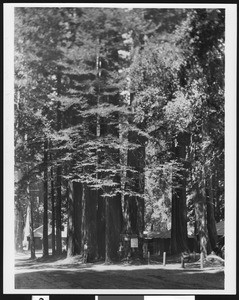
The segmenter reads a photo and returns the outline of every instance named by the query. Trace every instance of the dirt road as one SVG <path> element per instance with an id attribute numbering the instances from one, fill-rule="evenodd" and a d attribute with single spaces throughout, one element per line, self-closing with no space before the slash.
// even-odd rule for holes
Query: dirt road
<path id="1" fill-rule="evenodd" d="M 93 264 L 84 264 L 67 259 L 63 259 L 52 262 L 46 262 L 32 261 L 23 256 L 16 259 L 15 278 L 15 285 L 16 289 L 216 289 L 224 289 L 224 270 L 222 266 L 213 267 L 208 267 L 201 270 L 198 264 L 186 264 L 184 269 L 182 269 L 180 263 L 172 263 L 165 266 L 161 264 L 139 265 L 125 265 L 121 264 L 115 265 L 106 265 L 101 263 Z"/>

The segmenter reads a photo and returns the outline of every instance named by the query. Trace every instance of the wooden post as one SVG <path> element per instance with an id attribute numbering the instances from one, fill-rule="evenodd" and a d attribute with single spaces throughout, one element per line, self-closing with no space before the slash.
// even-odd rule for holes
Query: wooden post
<path id="1" fill-rule="evenodd" d="M 166 266 L 166 252 L 163 252 L 163 266 Z"/>
<path id="2" fill-rule="evenodd" d="M 150 252 L 148 250 L 148 264 L 150 264 Z"/>
<path id="3" fill-rule="evenodd" d="M 181 259 L 181 267 L 184 268 L 185 266 L 184 258 L 182 254 Z"/>
<path id="4" fill-rule="evenodd" d="M 201 252 L 200 255 L 200 268 L 203 269 L 203 252 Z"/>

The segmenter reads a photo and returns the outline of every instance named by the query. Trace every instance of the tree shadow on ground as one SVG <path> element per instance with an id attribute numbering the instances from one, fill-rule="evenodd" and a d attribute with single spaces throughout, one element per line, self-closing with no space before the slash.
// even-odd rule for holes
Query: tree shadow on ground
<path id="1" fill-rule="evenodd" d="M 224 289 L 224 273 L 222 270 L 212 273 L 206 271 L 206 270 L 166 269 L 151 269 L 129 270 L 106 270 L 98 271 L 86 268 L 79 268 L 78 270 L 64 269 L 58 270 L 46 270 L 21 273 L 15 275 L 15 287 L 18 289 L 96 289 L 197 289 Z"/>

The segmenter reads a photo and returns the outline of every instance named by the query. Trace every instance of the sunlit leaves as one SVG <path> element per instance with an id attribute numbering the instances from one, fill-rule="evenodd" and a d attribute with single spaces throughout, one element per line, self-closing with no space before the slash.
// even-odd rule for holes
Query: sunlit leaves
<path id="1" fill-rule="evenodd" d="M 182 92 L 178 92 L 176 93 L 175 94 L 175 98 L 171 101 L 168 102 L 164 109 L 165 113 L 165 117 L 168 122 L 168 123 L 171 128 L 174 127 L 175 132 L 180 132 L 187 131 L 193 119 L 193 105 L 189 98 L 185 97 L 185 96 Z"/>

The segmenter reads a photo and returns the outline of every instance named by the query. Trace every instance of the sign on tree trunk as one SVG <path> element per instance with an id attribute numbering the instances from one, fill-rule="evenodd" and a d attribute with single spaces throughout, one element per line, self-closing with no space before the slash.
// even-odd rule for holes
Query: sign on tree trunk
<path id="1" fill-rule="evenodd" d="M 138 238 L 131 238 L 131 248 L 138 248 Z"/>

